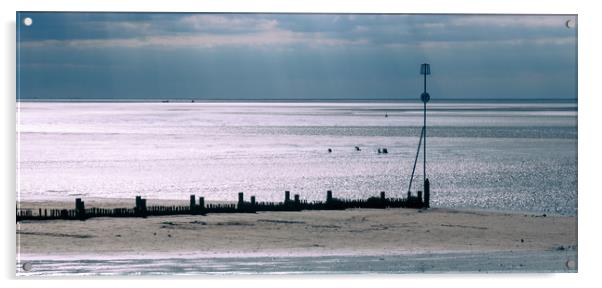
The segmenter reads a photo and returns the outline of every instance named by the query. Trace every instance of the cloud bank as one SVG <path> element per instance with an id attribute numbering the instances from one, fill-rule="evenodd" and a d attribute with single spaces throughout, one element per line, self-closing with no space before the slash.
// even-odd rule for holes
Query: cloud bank
<path id="1" fill-rule="evenodd" d="M 376 98 L 399 99 L 413 97 L 416 65 L 428 60 L 440 77 L 434 83 L 443 98 L 576 98 L 576 29 L 565 28 L 566 21 L 577 17 L 564 15 L 403 15 L 341 14 L 230 14 L 150 13 L 24 13 L 19 17 L 33 17 L 35 24 L 30 27 L 19 26 L 19 73 L 22 98 L 98 97 L 103 98 L 196 98 L 229 99 L 313 98 L 364 99 Z M 449 84 L 467 81 L 475 85 L 464 88 Z M 156 88 L 146 92 L 150 82 Z M 537 85 L 523 79 L 532 77 Z M 181 83 L 173 87 L 168 81 Z M 225 83 L 235 83 L 239 89 Z"/>

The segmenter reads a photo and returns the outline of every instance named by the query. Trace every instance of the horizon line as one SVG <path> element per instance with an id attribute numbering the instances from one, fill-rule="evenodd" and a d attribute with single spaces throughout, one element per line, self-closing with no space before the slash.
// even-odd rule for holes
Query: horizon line
<path id="1" fill-rule="evenodd" d="M 256 98 L 252 99 L 238 98 L 228 98 L 224 99 L 208 98 L 88 98 L 56 98 L 17 98 L 15 102 L 34 102 L 38 101 L 59 102 L 188 102 L 192 101 L 205 102 L 246 102 L 298 102 L 302 101 L 313 102 L 331 101 L 344 102 L 368 102 L 373 101 L 408 102 L 416 101 L 420 102 L 419 98 L 414 99 L 408 98 L 401 99 L 391 98 L 357 98 L 353 99 L 345 98 L 296 98 L 292 99 L 288 98 Z M 436 99 L 431 99 L 431 102 L 446 101 L 531 101 L 577 101 L 579 98 L 438 98 Z"/>

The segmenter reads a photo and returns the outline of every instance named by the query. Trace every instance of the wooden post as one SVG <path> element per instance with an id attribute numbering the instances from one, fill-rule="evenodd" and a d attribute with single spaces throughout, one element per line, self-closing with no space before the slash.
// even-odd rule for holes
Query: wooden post
<path id="1" fill-rule="evenodd" d="M 194 195 L 190 195 L 190 212 L 193 213 L 194 213 L 195 210 L 196 212 L 196 196 L 193 194 Z"/>
<path id="2" fill-rule="evenodd" d="M 238 195 L 238 205 L 239 209 L 243 207 L 244 205 L 244 196 L 243 192 L 239 192 Z"/>
<path id="3" fill-rule="evenodd" d="M 255 196 L 251 196 L 250 200 L 251 198 L 251 205 L 253 205 L 253 207 L 256 203 L 256 199 Z"/>
<path id="4" fill-rule="evenodd" d="M 75 201 L 75 216 L 81 219 L 83 219 L 85 215 L 85 205 L 81 198 L 76 198 Z"/>
<path id="5" fill-rule="evenodd" d="M 146 218 L 146 211 L 147 213 L 146 204 L 146 199 L 140 199 L 140 204 L 141 212 L 143 217 Z"/>
<path id="6" fill-rule="evenodd" d="M 200 209 L 204 209 L 205 208 L 204 197 L 199 197 L 199 207 Z"/>
<path id="7" fill-rule="evenodd" d="M 422 201 L 422 191 L 418 191 L 417 194 L 418 194 L 417 197 L 419 201 Z"/>
<path id="8" fill-rule="evenodd" d="M 326 199 L 327 203 L 331 202 L 332 200 L 332 191 L 330 190 L 327 191 L 327 195 Z"/>
<path id="9" fill-rule="evenodd" d="M 300 205 L 300 201 L 299 194 L 295 194 L 294 197 L 294 202 L 296 206 L 299 206 Z"/>
<path id="10" fill-rule="evenodd" d="M 290 191 L 285 191 L 285 198 L 284 202 L 285 204 L 289 202 L 290 200 Z"/>

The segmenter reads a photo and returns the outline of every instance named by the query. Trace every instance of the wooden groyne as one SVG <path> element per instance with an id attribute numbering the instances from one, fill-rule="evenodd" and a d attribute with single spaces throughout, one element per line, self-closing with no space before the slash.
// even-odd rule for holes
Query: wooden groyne
<path id="1" fill-rule="evenodd" d="M 253 213 L 261 211 L 291 211 L 314 210 L 341 210 L 353 208 L 370 208 L 374 209 L 397 208 L 427 208 L 420 191 L 415 197 L 409 193 L 406 198 L 387 198 L 384 191 L 377 197 L 371 197 L 367 199 L 344 199 L 334 198 L 330 189 L 326 194 L 326 201 L 313 201 L 301 200 L 299 194 L 295 194 L 291 200 L 290 191 L 285 191 L 284 202 L 257 202 L 255 196 L 251 196 L 249 201 L 245 201 L 243 192 L 238 193 L 238 202 L 234 204 L 205 204 L 204 197 L 198 197 L 198 203 L 195 195 L 190 195 L 189 205 L 171 206 L 157 206 L 147 205 L 147 200 L 137 195 L 135 201 L 135 206 L 131 208 L 85 208 L 85 202 L 80 198 L 75 198 L 75 209 L 27 209 L 17 208 L 16 215 L 16 221 L 29 220 L 84 220 L 96 217 L 140 217 L 174 215 L 204 215 L 210 213 Z"/>

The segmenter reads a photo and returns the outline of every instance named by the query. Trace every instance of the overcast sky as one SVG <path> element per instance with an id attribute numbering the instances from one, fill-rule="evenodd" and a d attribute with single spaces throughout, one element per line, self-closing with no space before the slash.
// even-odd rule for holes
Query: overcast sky
<path id="1" fill-rule="evenodd" d="M 175 14 L 119 13 L 19 13 L 18 18 L 18 94 L 24 99 L 418 99 L 422 89 L 422 79 L 419 74 L 420 63 L 431 63 L 429 90 L 432 99 L 576 99 L 576 28 L 567 28 L 566 22 L 575 16 L 386 15 L 312 14 Z M 32 26 L 25 26 L 21 20 L 27 16 L 33 19 Z"/>

